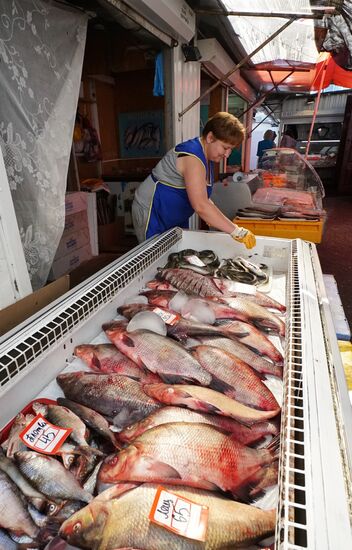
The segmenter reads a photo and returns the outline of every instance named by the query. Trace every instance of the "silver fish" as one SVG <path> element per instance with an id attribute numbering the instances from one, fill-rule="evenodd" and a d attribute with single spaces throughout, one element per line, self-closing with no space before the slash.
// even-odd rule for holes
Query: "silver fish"
<path id="1" fill-rule="evenodd" d="M 75 478 L 57 459 L 50 456 L 40 454 L 33 451 L 20 451 L 15 454 L 15 459 L 18 464 L 21 471 L 33 484 L 37 489 L 51 499 L 56 500 L 65 500 L 69 499 L 74 500 L 81 500 L 89 503 L 93 496 L 82 488 Z"/>
<path id="2" fill-rule="evenodd" d="M 38 527 L 36 526 L 23 503 L 20 492 L 17 487 L 5 473 L 1 471 L 0 474 L 0 526 L 6 529 L 11 533 L 19 535 L 26 535 L 34 539 L 38 535 L 39 531 Z"/>
<path id="3" fill-rule="evenodd" d="M 101 436 L 112 443 L 114 447 L 120 447 L 112 431 L 110 430 L 108 421 L 99 413 L 90 408 L 75 402 L 68 399 L 59 397 L 57 400 L 57 403 L 73 411 L 76 415 L 80 417 L 83 422 L 90 428 L 96 432 Z"/>
<path id="4" fill-rule="evenodd" d="M 0 450 L 0 469 L 7 474 L 10 479 L 14 482 L 19 489 L 35 507 L 41 510 L 47 501 L 46 496 L 41 493 L 34 488 L 21 473 L 14 462 L 6 457 L 2 450 Z"/>

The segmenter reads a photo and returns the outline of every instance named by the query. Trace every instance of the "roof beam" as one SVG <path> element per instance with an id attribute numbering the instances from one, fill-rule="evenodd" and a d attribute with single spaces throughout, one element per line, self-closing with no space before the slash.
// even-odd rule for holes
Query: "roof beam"
<path id="1" fill-rule="evenodd" d="M 294 17 L 296 19 L 321 19 L 324 14 L 333 14 L 335 10 L 335 7 L 322 6 L 318 8 L 310 8 L 318 13 L 308 13 L 304 12 L 300 13 L 286 12 L 271 12 L 235 11 L 204 9 L 196 9 L 194 10 L 196 14 L 214 16 L 214 15 L 231 16 L 258 17 L 263 17 L 286 18 L 285 19 Z"/>
<path id="2" fill-rule="evenodd" d="M 193 107 L 212 91 L 222 83 L 227 80 L 229 76 L 238 70 L 244 65 L 259 51 L 267 44 L 273 40 L 277 36 L 282 32 L 291 24 L 298 18 L 292 17 L 287 21 L 261 44 L 253 51 L 245 56 L 242 60 L 211 86 L 189 105 L 178 115 L 179 120 Z M 293 70 L 289 73 L 292 74 Z"/>

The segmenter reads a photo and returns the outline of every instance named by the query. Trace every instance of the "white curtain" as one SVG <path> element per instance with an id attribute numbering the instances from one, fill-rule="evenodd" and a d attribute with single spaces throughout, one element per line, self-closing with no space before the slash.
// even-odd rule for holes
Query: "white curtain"
<path id="1" fill-rule="evenodd" d="M 286 19 L 270 17 L 270 12 L 283 13 L 311 13 L 310 0 L 222 0 L 224 7 L 229 11 L 243 11 L 264 12 L 269 13 L 267 17 L 234 16 L 229 19 L 246 52 L 250 53 L 285 23 Z M 268 61 L 279 60 L 298 61 L 312 63 L 316 63 L 318 56 L 314 38 L 314 24 L 312 19 L 295 21 L 286 29 L 251 58 L 254 64 Z"/>
<path id="2" fill-rule="evenodd" d="M 88 17 L 83 13 L 64 8 L 58 4 L 34 0 L 0 0 L 0 142 L 24 250 L 33 290 L 40 288 L 46 281 L 64 226 L 65 209 L 64 204 L 67 173 L 80 84 Z"/>

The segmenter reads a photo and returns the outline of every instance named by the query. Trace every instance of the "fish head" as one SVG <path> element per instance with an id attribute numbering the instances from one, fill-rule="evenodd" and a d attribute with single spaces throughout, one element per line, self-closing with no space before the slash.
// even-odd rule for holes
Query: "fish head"
<path id="1" fill-rule="evenodd" d="M 134 445 L 130 445 L 118 453 L 108 456 L 101 465 L 98 475 L 98 479 L 99 483 L 109 484 L 114 483 L 120 480 L 128 480 L 134 469 L 139 453 L 138 449 Z"/>
<path id="2" fill-rule="evenodd" d="M 140 312 L 148 310 L 152 309 L 151 308 L 151 306 L 147 304 L 137 303 L 133 303 L 129 304 L 123 305 L 117 308 L 117 312 L 119 313 L 128 319 L 130 319 L 135 315 Z"/>
<path id="3" fill-rule="evenodd" d="M 79 345 L 74 348 L 74 353 L 77 357 L 81 358 L 87 362 L 91 360 L 94 355 L 94 347 L 91 345 L 85 344 L 81 344 L 83 345 Z"/>
<path id="4" fill-rule="evenodd" d="M 142 293 L 142 295 L 146 296 L 148 300 L 149 304 L 164 307 L 168 307 L 171 299 L 176 295 L 176 291 L 170 290 L 150 290 Z"/>
<path id="5" fill-rule="evenodd" d="M 148 396 L 153 398 L 165 404 L 169 404 L 169 405 L 174 403 L 175 393 L 178 390 L 171 384 L 158 383 L 156 384 L 145 384 L 142 386 L 144 391 Z"/>
<path id="6" fill-rule="evenodd" d="M 71 545 L 81 547 L 79 548 L 92 549 L 97 548 L 97 543 L 102 539 L 104 530 L 108 517 L 108 511 L 105 506 L 104 502 L 95 502 L 86 506 L 77 512 L 75 513 L 62 524 L 59 531 L 59 535 Z"/>
<path id="7" fill-rule="evenodd" d="M 130 442 L 143 433 L 147 430 L 153 427 L 152 421 L 148 417 L 135 423 L 128 426 L 121 432 L 119 434 L 119 439 L 123 442 Z"/>
<path id="8" fill-rule="evenodd" d="M 123 320 L 119 321 L 113 321 L 108 323 L 104 323 L 102 326 L 103 329 L 106 333 L 109 339 L 112 340 L 123 339 L 126 333 L 127 321 L 121 321 Z"/>

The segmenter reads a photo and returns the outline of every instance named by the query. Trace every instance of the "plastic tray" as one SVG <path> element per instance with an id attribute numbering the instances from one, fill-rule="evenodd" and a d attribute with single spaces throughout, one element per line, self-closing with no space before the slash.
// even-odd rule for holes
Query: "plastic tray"
<path id="1" fill-rule="evenodd" d="M 315 243 L 320 243 L 322 239 L 324 221 L 322 220 L 315 221 L 281 220 L 267 220 L 235 218 L 233 222 L 252 231 L 255 235 L 264 236 L 293 239 L 299 238 L 305 240 Z"/>

